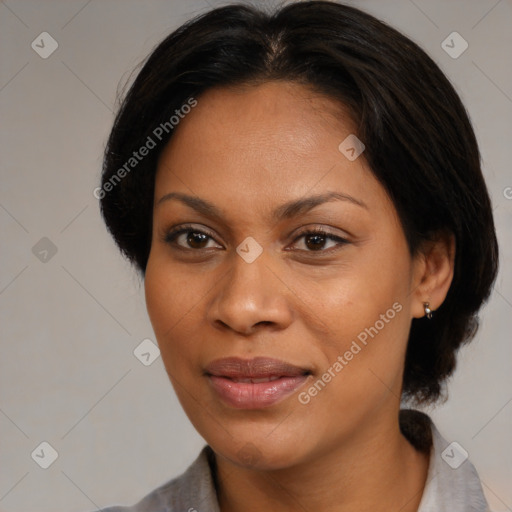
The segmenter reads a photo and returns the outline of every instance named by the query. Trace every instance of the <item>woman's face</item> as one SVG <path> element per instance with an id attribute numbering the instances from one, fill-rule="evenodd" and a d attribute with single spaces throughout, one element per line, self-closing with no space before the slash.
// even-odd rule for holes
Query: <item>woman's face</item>
<path id="1" fill-rule="evenodd" d="M 278 82 L 243 88 L 210 90 L 200 97 L 196 106 L 181 120 L 160 159 L 156 178 L 152 244 L 145 279 L 147 307 L 168 375 L 191 422 L 216 452 L 235 463 L 275 469 L 307 461 L 396 423 L 407 339 L 412 316 L 421 316 L 421 306 L 412 291 L 417 284 L 418 262 L 411 258 L 395 209 L 384 189 L 369 171 L 363 155 L 357 158 L 350 139 L 339 147 L 353 132 L 352 122 L 337 103 L 292 83 Z"/>

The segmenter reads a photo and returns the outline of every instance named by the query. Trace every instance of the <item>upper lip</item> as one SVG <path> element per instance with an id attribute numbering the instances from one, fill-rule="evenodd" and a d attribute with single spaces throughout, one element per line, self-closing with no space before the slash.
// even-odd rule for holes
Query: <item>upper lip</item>
<path id="1" fill-rule="evenodd" d="M 205 369 L 206 374 L 214 376 L 225 377 L 234 379 L 249 378 L 284 377 L 293 377 L 305 375 L 310 373 L 308 369 L 299 367 L 278 359 L 262 357 L 258 357 L 251 359 L 244 359 L 236 357 L 229 357 L 215 360 L 208 364 Z"/>

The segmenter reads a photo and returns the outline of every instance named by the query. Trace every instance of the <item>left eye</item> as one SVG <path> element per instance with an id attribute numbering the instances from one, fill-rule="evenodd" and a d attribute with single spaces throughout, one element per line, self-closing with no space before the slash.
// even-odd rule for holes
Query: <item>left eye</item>
<path id="1" fill-rule="evenodd" d="M 303 245 L 306 249 L 301 248 L 300 250 L 306 250 L 309 252 L 318 252 L 327 250 L 337 246 L 343 245 L 348 243 L 347 239 L 322 231 L 313 231 L 304 233 L 297 237 L 295 243 L 299 240 L 303 239 Z"/>

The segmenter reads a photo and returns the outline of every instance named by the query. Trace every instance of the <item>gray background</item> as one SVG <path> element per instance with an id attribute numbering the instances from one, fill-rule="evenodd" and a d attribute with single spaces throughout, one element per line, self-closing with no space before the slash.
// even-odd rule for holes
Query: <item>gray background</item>
<path id="1" fill-rule="evenodd" d="M 145 337 L 155 340 L 145 311 L 142 282 L 117 252 L 102 223 L 93 190 L 98 184 L 102 150 L 112 122 L 118 85 L 163 37 L 191 16 L 223 3 L 212 0 L 178 1 L 95 0 L 49 1 L 8 0 L 0 2 L 0 140 L 1 162 L 0 217 L 1 234 L 0 298 L 1 318 L 0 401 L 0 511 L 84 511 L 119 502 L 131 504 L 160 484 L 183 471 L 204 444 L 181 410 L 159 358 L 146 367 L 132 353 Z M 463 445 L 482 477 L 486 494 L 496 511 L 512 510 L 512 393 L 510 332 L 512 313 L 511 237 L 512 187 L 511 160 L 512 78 L 510 62 L 512 43 L 512 4 L 510 0 L 429 1 L 425 0 L 348 1 L 383 19 L 410 36 L 429 53 L 452 80 L 467 105 L 481 145 L 485 174 L 492 197 L 501 249 L 502 264 L 496 289 L 482 314 L 482 326 L 475 341 L 461 353 L 458 373 L 451 379 L 449 400 L 431 412 L 445 438 Z M 450 57 L 440 45 L 453 30 L 459 32 L 470 46 L 457 60 Z M 45 440 L 58 452 L 58 457 L 48 469 L 42 469 L 30 455 Z M 40 57 L 30 46 L 46 30 L 58 43 L 58 48 L 47 60 Z M 32 248 L 46 236 L 58 250 L 53 256 L 46 240 Z"/>

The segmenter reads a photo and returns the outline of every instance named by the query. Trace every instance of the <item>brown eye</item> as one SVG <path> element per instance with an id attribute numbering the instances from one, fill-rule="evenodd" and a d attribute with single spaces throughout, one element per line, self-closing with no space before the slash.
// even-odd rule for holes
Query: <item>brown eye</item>
<path id="1" fill-rule="evenodd" d="M 173 230 L 166 234 L 164 238 L 165 242 L 180 249 L 199 250 L 203 249 L 218 248 L 222 249 L 222 246 L 219 245 L 211 235 L 202 231 L 186 226 L 184 226 Z"/>
<path id="2" fill-rule="evenodd" d="M 305 244 L 308 249 L 313 250 L 317 250 L 322 249 L 326 242 L 326 237 L 322 235 L 316 234 L 312 235 L 309 235 L 305 236 Z"/>
<path id="3" fill-rule="evenodd" d="M 190 247 L 195 249 L 199 249 L 203 248 L 207 245 L 209 237 L 203 233 L 195 232 L 189 232 L 188 237 L 187 235 L 186 240 Z"/>
<path id="4" fill-rule="evenodd" d="M 296 239 L 294 243 L 295 247 L 302 251 L 309 252 L 327 253 L 349 243 L 349 241 L 343 238 L 322 230 L 315 230 L 302 233 Z"/>

